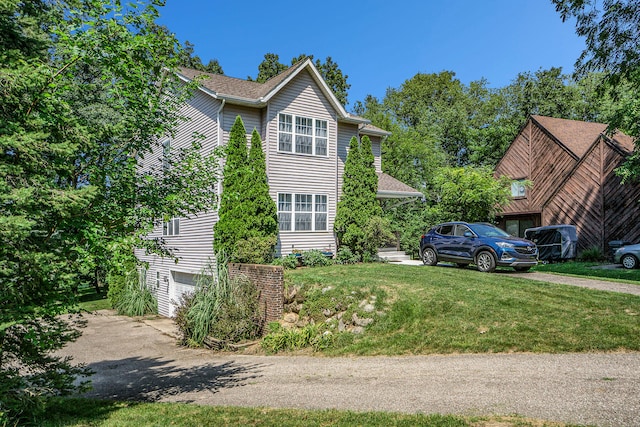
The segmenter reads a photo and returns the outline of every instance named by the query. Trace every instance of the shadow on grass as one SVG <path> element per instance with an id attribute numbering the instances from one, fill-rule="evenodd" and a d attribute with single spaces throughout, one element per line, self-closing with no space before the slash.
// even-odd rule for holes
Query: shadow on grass
<path id="1" fill-rule="evenodd" d="M 245 385 L 248 381 L 261 377 L 259 373 L 260 369 L 263 365 L 253 364 L 240 364 L 233 361 L 217 364 L 209 364 L 190 367 L 182 367 L 174 365 L 173 361 L 156 358 L 148 358 L 133 357 L 119 360 L 107 360 L 87 365 L 95 373 L 92 378 L 93 389 L 85 394 L 84 397 L 114 400 L 121 400 L 145 402 L 155 402 L 170 396 L 181 396 L 172 400 L 186 403 L 193 402 L 194 398 L 189 394 L 206 391 L 214 394 L 224 388 L 239 387 Z"/>

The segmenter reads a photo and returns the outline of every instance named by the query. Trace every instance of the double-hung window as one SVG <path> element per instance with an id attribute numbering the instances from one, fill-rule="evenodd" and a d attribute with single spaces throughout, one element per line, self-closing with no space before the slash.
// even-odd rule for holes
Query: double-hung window
<path id="1" fill-rule="evenodd" d="M 327 222 L 327 195 L 279 193 L 278 196 L 278 215 L 279 229 L 282 231 L 326 231 L 328 227 Z"/>
<path id="2" fill-rule="evenodd" d="M 278 151 L 320 156 L 327 156 L 328 152 L 328 121 L 317 119 L 280 113 L 278 124 Z"/>

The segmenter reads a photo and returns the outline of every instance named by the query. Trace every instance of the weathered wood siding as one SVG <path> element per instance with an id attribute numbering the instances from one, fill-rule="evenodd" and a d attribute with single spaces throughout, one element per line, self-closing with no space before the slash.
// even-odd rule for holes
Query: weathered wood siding
<path id="1" fill-rule="evenodd" d="M 532 124 L 528 124 L 517 136 L 508 149 L 506 154 L 497 166 L 494 175 L 497 177 L 506 176 L 512 179 L 530 179 L 529 174 L 529 167 L 530 163 L 529 154 L 530 150 L 529 143 L 529 128 Z M 527 190 L 527 197 L 514 199 L 508 206 L 503 209 L 504 214 L 528 212 L 532 209 L 529 196 L 529 190 Z"/>
<path id="2" fill-rule="evenodd" d="M 598 144 L 587 152 L 570 177 L 560 182 L 560 187 L 548 204 L 544 207 L 542 220 L 544 225 L 557 224 L 571 224 L 576 226 L 578 238 L 578 252 L 589 248 L 596 247 L 602 248 L 603 217 L 602 192 L 600 184 L 601 153 Z"/>
<path id="3" fill-rule="evenodd" d="M 338 195 L 337 182 L 337 137 L 338 133 L 337 114 L 324 96 L 321 90 L 308 72 L 304 70 L 299 75 L 269 101 L 266 117 L 268 164 L 268 174 L 271 197 L 277 201 L 278 193 L 289 193 L 327 195 L 328 222 L 326 231 L 301 232 L 297 231 L 280 231 L 277 251 L 284 256 L 293 250 L 326 249 L 337 250 L 333 228 Z M 283 113 L 326 120 L 328 128 L 328 156 L 306 155 L 282 152 L 278 152 L 278 113 Z"/>
<path id="4" fill-rule="evenodd" d="M 557 143 L 543 130 L 537 126 L 531 126 L 531 168 L 530 179 L 534 185 L 529 192 L 530 205 L 533 210 L 539 210 L 557 188 L 568 176 L 577 161 L 569 152 Z"/>
<path id="5" fill-rule="evenodd" d="M 640 195 L 640 183 L 621 183 L 621 179 L 615 173 L 615 169 L 621 165 L 625 159 L 620 153 L 608 144 L 604 142 L 604 161 L 603 165 L 604 183 L 604 213 L 605 223 L 604 244 L 614 240 L 627 240 L 635 243 L 640 242 L 640 211 L 639 207 Z"/>

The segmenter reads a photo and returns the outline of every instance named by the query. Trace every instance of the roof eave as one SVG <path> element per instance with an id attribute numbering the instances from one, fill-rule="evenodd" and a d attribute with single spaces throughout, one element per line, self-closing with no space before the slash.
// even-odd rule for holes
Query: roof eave
<path id="1" fill-rule="evenodd" d="M 376 197 L 382 199 L 387 199 L 410 198 L 420 198 L 424 197 L 423 193 L 419 192 L 406 192 L 396 191 L 378 190 Z"/>

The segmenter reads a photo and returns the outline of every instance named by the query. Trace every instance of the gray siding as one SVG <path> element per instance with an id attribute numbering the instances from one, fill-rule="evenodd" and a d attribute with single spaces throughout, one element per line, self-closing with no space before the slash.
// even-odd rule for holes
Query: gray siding
<path id="1" fill-rule="evenodd" d="M 176 236 L 168 236 L 164 238 L 168 248 L 177 258 L 177 262 L 170 258 L 163 258 L 153 255 L 146 255 L 141 251 L 137 251 L 138 258 L 148 263 L 148 267 L 146 276 L 148 285 L 158 299 L 159 313 L 168 317 L 172 313 L 171 300 L 176 299 L 175 295 L 176 283 L 173 278 L 177 272 L 196 274 L 200 272 L 205 265 L 213 259 L 213 225 L 217 219 L 216 212 L 203 212 L 189 218 L 180 218 L 180 234 Z M 171 142 L 172 149 L 190 146 L 193 141 L 192 134 L 197 131 L 205 137 L 201 142 L 203 154 L 211 154 L 218 143 L 217 116 L 220 102 L 200 92 L 196 92 L 192 100 L 182 108 L 182 113 L 190 119 L 180 124 Z M 142 167 L 147 167 L 154 162 L 158 165 L 161 161 L 162 151 L 162 146 L 156 148 L 153 154 L 143 160 Z M 150 236 L 154 238 L 162 237 L 162 227 L 159 223 L 154 229 Z M 157 272 L 160 277 L 159 287 L 156 283 Z"/>
<path id="2" fill-rule="evenodd" d="M 282 231 L 279 236 L 278 247 L 281 254 L 289 254 L 293 248 L 303 250 L 314 248 L 336 250 L 336 246 L 333 225 L 338 195 L 336 174 L 337 162 L 337 128 L 336 113 L 328 102 L 315 82 L 305 70 L 293 81 L 271 100 L 267 112 L 268 175 L 271 195 L 277 201 L 277 193 L 293 193 L 327 195 L 328 222 L 327 231 L 302 232 L 290 231 Z M 278 113 L 284 113 L 328 121 L 328 153 L 327 157 L 278 152 Z"/>

